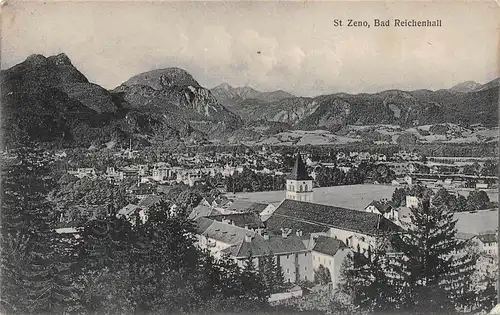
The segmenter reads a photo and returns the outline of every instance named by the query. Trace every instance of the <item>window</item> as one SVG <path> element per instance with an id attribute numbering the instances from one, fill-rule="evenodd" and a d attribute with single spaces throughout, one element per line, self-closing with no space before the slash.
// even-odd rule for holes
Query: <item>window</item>
<path id="1" fill-rule="evenodd" d="M 304 266 L 304 270 L 307 271 L 307 266 Z"/>
<path id="2" fill-rule="evenodd" d="M 308 191 L 308 185 L 306 183 L 305 187 L 305 191 Z"/>
<path id="3" fill-rule="evenodd" d="M 289 259 L 289 255 L 287 255 L 287 259 Z"/>
<path id="4" fill-rule="evenodd" d="M 305 276 L 305 280 L 308 280 L 307 277 L 308 276 Z"/>
<path id="5" fill-rule="evenodd" d="M 286 273 L 289 274 L 290 273 L 288 268 L 287 270 L 286 268 Z"/>
<path id="6" fill-rule="evenodd" d="M 300 186 L 299 189 L 300 187 L 300 192 L 304 191 L 303 190 L 303 186 L 301 184 Z"/>
<path id="7" fill-rule="evenodd" d="M 304 253 L 304 257 L 307 257 L 307 253 Z"/>

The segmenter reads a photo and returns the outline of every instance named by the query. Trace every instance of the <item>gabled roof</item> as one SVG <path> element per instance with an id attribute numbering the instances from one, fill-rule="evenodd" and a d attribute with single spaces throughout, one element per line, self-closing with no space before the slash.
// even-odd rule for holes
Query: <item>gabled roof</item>
<path id="1" fill-rule="evenodd" d="M 206 218 L 201 218 L 198 220 L 203 219 L 212 221 L 212 223 L 200 234 L 208 238 L 216 240 L 224 243 L 233 245 L 245 240 L 245 236 L 248 235 L 254 237 L 261 237 L 261 236 L 252 231 L 233 225 L 220 222 Z M 204 223 L 205 225 L 208 223 Z"/>
<path id="2" fill-rule="evenodd" d="M 214 209 L 213 209 L 202 204 L 200 204 L 192 210 L 188 217 L 188 219 L 193 220 L 195 220 L 201 217 L 204 217 L 212 215 L 217 215 L 221 213 Z"/>
<path id="3" fill-rule="evenodd" d="M 497 242 L 497 237 L 496 233 L 489 233 L 485 234 L 481 234 L 477 236 L 479 240 L 480 240 L 484 243 L 492 243 Z"/>
<path id="4" fill-rule="evenodd" d="M 138 206 L 133 204 L 129 204 L 118 211 L 118 216 L 125 216 L 127 217 L 131 215 L 136 211 L 141 209 L 142 208 Z"/>
<path id="5" fill-rule="evenodd" d="M 158 203 L 162 200 L 162 196 L 152 195 L 150 196 L 148 196 L 140 201 L 138 204 L 139 207 L 148 208 L 153 205 Z"/>
<path id="6" fill-rule="evenodd" d="M 253 212 L 259 214 L 270 204 L 260 203 L 254 203 L 246 210 L 249 212 Z"/>
<path id="7" fill-rule="evenodd" d="M 245 239 L 230 247 L 222 251 L 222 253 L 231 255 L 236 258 L 241 258 L 248 257 L 250 254 L 254 257 L 264 256 L 272 254 L 274 255 L 283 254 L 288 254 L 300 252 L 306 252 L 308 251 L 301 238 L 295 235 L 290 235 L 284 239 L 281 235 L 277 236 L 270 236 L 267 240 L 258 234 L 257 233 L 251 242 L 246 242 Z"/>
<path id="8" fill-rule="evenodd" d="M 320 232 L 327 230 L 330 228 L 336 228 L 356 232 L 367 235 L 378 235 L 383 232 L 400 231 L 399 227 L 382 216 L 374 213 L 324 205 L 285 199 L 266 222 L 267 230 L 277 231 L 283 228 L 291 228 L 297 230 L 301 230 L 305 233 Z"/>
<path id="9" fill-rule="evenodd" d="M 303 162 L 300 154 L 297 154 L 294 166 L 291 174 L 288 178 L 288 179 L 299 180 L 309 180 L 310 178 L 305 166 L 304 162 Z"/>
<path id="10" fill-rule="evenodd" d="M 383 214 L 390 211 L 392 209 L 392 205 L 389 203 L 383 203 L 374 200 L 366 207 L 370 206 L 374 206 L 379 212 Z"/>
<path id="11" fill-rule="evenodd" d="M 196 234 L 200 235 L 204 232 L 206 231 L 206 230 L 214 221 L 210 219 L 208 219 L 204 217 L 199 217 L 201 218 L 197 218 L 195 222 L 195 230 Z"/>
<path id="12" fill-rule="evenodd" d="M 333 256 L 336 254 L 339 249 L 347 247 L 342 241 L 326 236 L 321 235 L 316 239 L 316 243 L 313 249 L 313 251 L 315 251 L 326 255 Z"/>
<path id="13" fill-rule="evenodd" d="M 247 212 L 254 211 L 251 209 L 258 209 L 262 208 L 262 211 L 266 206 L 268 206 L 262 203 L 258 203 L 246 200 L 238 199 L 237 199 L 232 202 L 232 204 L 226 209 L 232 211 Z"/>
<path id="14" fill-rule="evenodd" d="M 258 213 L 252 212 L 244 212 L 246 213 L 225 214 L 211 215 L 206 217 L 220 222 L 224 220 L 228 220 L 234 223 L 234 225 L 241 227 L 247 226 L 247 228 L 251 229 L 264 228 L 264 225 Z"/>

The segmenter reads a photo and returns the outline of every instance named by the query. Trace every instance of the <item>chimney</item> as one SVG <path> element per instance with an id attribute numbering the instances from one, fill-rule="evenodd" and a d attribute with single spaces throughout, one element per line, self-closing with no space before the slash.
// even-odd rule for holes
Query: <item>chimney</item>
<path id="1" fill-rule="evenodd" d="M 267 233 L 263 234 L 264 240 L 269 240 L 269 235 L 270 234 Z"/>
<path id="2" fill-rule="evenodd" d="M 246 234 L 245 237 L 245 242 L 246 242 L 250 243 L 252 240 L 252 236 L 248 234 Z"/>

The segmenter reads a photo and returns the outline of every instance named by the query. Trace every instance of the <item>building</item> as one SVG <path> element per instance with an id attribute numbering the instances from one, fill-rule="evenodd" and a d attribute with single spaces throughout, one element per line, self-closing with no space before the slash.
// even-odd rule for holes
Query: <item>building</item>
<path id="1" fill-rule="evenodd" d="M 221 222 L 234 225 L 255 231 L 260 229 L 261 230 L 265 228 L 264 224 L 261 219 L 259 213 L 253 212 L 245 212 L 243 213 L 219 214 L 212 215 L 206 216 L 207 218 Z"/>
<path id="2" fill-rule="evenodd" d="M 396 221 L 399 219 L 398 216 L 398 212 L 389 202 L 383 203 L 373 200 L 365 209 L 366 212 L 375 213 L 381 215 L 382 215 L 387 219 L 391 220 L 392 221 Z"/>
<path id="3" fill-rule="evenodd" d="M 320 266 L 322 266 L 328 269 L 331 275 L 332 289 L 335 290 L 338 286 L 340 275 L 341 267 L 346 257 L 351 251 L 343 242 L 337 239 L 322 235 L 316 237 L 312 237 L 312 242 L 313 246 L 312 251 L 312 262 L 314 270 L 318 270 Z"/>
<path id="4" fill-rule="evenodd" d="M 291 175 L 287 178 L 286 183 L 286 199 L 297 200 L 299 201 L 312 202 L 313 198 L 313 190 L 312 179 L 307 172 L 306 167 L 300 155 L 301 154 L 297 154 L 296 160 Z"/>
<path id="5" fill-rule="evenodd" d="M 240 267 L 244 267 L 244 260 L 250 256 L 254 257 L 254 264 L 258 267 L 261 259 L 265 256 L 272 255 L 275 261 L 281 266 L 283 273 L 285 282 L 294 283 L 300 281 L 314 281 L 314 272 L 312 266 L 312 255 L 310 251 L 303 242 L 300 233 L 292 234 L 290 230 L 284 231 L 279 235 L 272 235 L 267 234 L 261 235 L 257 234 L 253 237 L 249 235 L 234 245 L 223 250 L 222 253 L 230 255 L 235 260 Z"/>
<path id="6" fill-rule="evenodd" d="M 406 198 L 406 207 L 410 208 L 412 207 L 417 208 L 420 206 L 421 202 L 420 198 L 413 196 L 407 195 Z"/>
<path id="7" fill-rule="evenodd" d="M 318 235 L 326 235 L 341 240 L 350 248 L 364 252 L 376 248 L 378 237 L 387 234 L 399 232 L 400 228 L 395 224 L 381 215 L 367 212 L 337 207 L 292 200 L 284 200 L 273 213 L 266 222 L 268 231 L 279 231 L 283 228 L 290 228 L 296 230 L 300 230 L 307 234 Z"/>
<path id="8" fill-rule="evenodd" d="M 197 245 L 202 249 L 208 249 L 213 256 L 217 258 L 221 258 L 221 251 L 239 243 L 247 237 L 255 238 L 256 237 L 261 238 L 261 236 L 256 232 L 231 224 L 221 222 L 207 218 L 201 217 L 196 220 Z"/>
<path id="9" fill-rule="evenodd" d="M 498 247 L 497 236 L 496 232 L 489 232 L 491 233 L 486 233 L 478 235 L 477 238 L 479 241 L 480 252 L 484 254 L 496 257 L 498 257 Z"/>
<path id="10" fill-rule="evenodd" d="M 68 171 L 68 173 L 73 175 L 79 178 L 90 177 L 96 177 L 96 173 L 95 168 L 79 168 L 75 171 Z"/>

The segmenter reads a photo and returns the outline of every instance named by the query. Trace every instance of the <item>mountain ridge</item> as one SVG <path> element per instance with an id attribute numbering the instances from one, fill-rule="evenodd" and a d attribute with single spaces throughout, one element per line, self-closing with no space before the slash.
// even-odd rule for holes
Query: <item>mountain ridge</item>
<path id="1" fill-rule="evenodd" d="M 395 124 L 406 126 L 446 123 L 467 124 L 481 123 L 487 126 L 497 126 L 499 78 L 482 85 L 472 81 L 463 82 L 449 89 L 404 91 L 396 90 L 357 94 L 339 93 L 309 97 L 296 96 L 283 91 L 261 92 L 249 87 L 234 88 L 228 84 L 223 84 L 211 89 L 201 86 L 191 74 L 181 68 L 173 67 L 148 71 L 134 75 L 112 90 L 108 90 L 88 80 L 72 63 L 68 56 L 64 54 L 46 57 L 35 53 L 15 66 L 0 72 L 1 82 L 1 101 L 6 105 L 2 110 L 2 130 L 7 141 L 14 142 L 25 136 L 62 145 L 86 146 L 92 143 L 102 143 L 112 140 L 124 140 L 133 138 L 149 144 L 183 141 L 204 141 L 208 139 L 231 141 L 244 136 L 256 136 L 291 129 L 309 130 L 324 129 L 334 132 L 348 125 Z"/>

